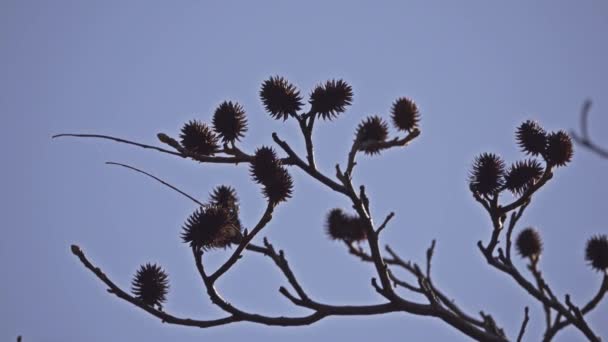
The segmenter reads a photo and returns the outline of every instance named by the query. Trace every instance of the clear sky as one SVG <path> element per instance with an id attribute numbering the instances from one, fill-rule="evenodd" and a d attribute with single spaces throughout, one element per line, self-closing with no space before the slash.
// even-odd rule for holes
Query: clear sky
<path id="1" fill-rule="evenodd" d="M 128 290 L 131 276 L 142 262 L 158 262 L 166 268 L 172 282 L 166 309 L 180 316 L 216 318 L 223 314 L 209 303 L 186 245 L 179 240 L 180 225 L 196 207 L 181 195 L 126 169 L 103 165 L 105 161 L 123 162 L 148 170 L 204 200 L 216 184 L 235 185 L 241 198 L 242 220 L 251 227 L 266 205 L 257 186 L 249 180 L 247 166 L 205 165 L 137 148 L 99 140 L 50 140 L 52 134 L 71 132 L 110 134 L 155 145 L 158 131 L 177 136 L 182 123 L 194 118 L 209 121 L 215 107 L 223 100 L 239 101 L 247 111 L 250 131 L 240 146 L 249 153 L 262 144 L 273 144 L 270 135 L 274 130 L 302 153 L 303 144 L 295 123 L 273 121 L 264 111 L 257 94 L 262 81 L 272 75 L 284 75 L 307 95 L 317 82 L 341 77 L 353 86 L 355 97 L 349 111 L 333 122 L 318 122 L 315 133 L 318 166 L 331 176 L 336 162 L 344 163 L 357 124 L 367 115 L 378 114 L 387 118 L 391 102 L 402 95 L 414 98 L 422 110 L 421 135 L 410 147 L 360 159 L 355 176 L 356 184 L 366 183 L 377 221 L 392 210 L 398 214 L 381 237 L 405 258 L 421 262 L 432 238 L 438 238 L 433 271 L 436 283 L 473 315 L 481 309 L 492 314 L 512 338 L 517 333 L 526 304 L 532 308 L 528 339 L 537 341 L 544 325 L 541 307 L 506 277 L 484 263 L 475 242 L 489 239 L 491 222 L 468 192 L 467 175 L 472 159 L 481 152 L 496 152 L 510 163 L 523 157 L 514 142 L 514 130 L 524 119 L 537 119 L 549 130 L 576 128 L 583 99 L 594 99 L 591 133 L 607 146 L 608 116 L 608 5 L 603 1 L 394 1 L 390 2 L 354 1 L 49 1 L 0 0 L 0 41 L 1 189 L 2 238 L 0 242 L 0 341 L 10 341 L 22 333 L 25 341 L 270 341 L 351 340 L 468 340 L 440 320 L 403 314 L 353 318 L 329 318 L 306 328 L 273 328 L 245 323 L 204 330 L 170 326 L 113 296 L 68 251 L 74 242 L 120 286 Z M 535 198 L 517 229 L 532 225 L 540 229 L 546 248 L 540 265 L 558 295 L 571 294 L 577 303 L 584 303 L 599 287 L 601 277 L 586 266 L 583 256 L 585 242 L 592 234 L 607 233 L 605 196 L 608 192 L 607 162 L 577 147 L 572 165 L 558 170 L 553 180 Z M 341 245 L 326 239 L 322 220 L 331 207 L 348 207 L 347 201 L 293 169 L 295 198 L 280 206 L 263 235 L 283 250 L 307 291 L 317 300 L 335 304 L 362 304 L 382 301 L 368 283 L 375 270 L 349 256 Z M 267 259 L 249 254 L 218 283 L 226 299 L 246 310 L 270 314 L 299 314 L 307 312 L 293 307 L 276 290 L 286 282 Z M 604 302 L 588 319 L 597 332 L 608 338 L 608 306 Z M 580 333 L 569 329 L 558 336 L 563 341 L 582 339 Z M 214 251 L 210 263 L 217 266 L 228 254 Z"/>

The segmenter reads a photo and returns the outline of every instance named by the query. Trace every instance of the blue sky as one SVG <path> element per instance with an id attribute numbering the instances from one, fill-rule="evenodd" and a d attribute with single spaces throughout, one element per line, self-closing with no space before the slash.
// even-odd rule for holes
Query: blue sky
<path id="1" fill-rule="evenodd" d="M 272 328 L 245 323 L 205 330 L 168 326 L 113 296 L 68 252 L 74 242 L 119 285 L 128 288 L 132 275 L 141 263 L 158 262 L 166 268 L 172 285 L 166 309 L 181 316 L 215 318 L 222 314 L 206 297 L 187 248 L 179 239 L 180 226 L 196 206 L 171 190 L 127 170 L 104 165 L 105 161 L 123 162 L 147 170 L 204 200 L 217 184 L 230 184 L 239 190 L 243 222 L 252 226 L 266 205 L 257 186 L 249 180 L 247 166 L 205 165 L 115 143 L 90 140 L 50 140 L 52 134 L 71 132 L 110 134 L 155 145 L 158 131 L 177 136 L 182 123 L 194 118 L 209 121 L 215 107 L 224 100 L 238 101 L 247 110 L 250 130 L 240 146 L 250 152 L 262 144 L 271 144 L 274 130 L 301 153 L 304 147 L 295 123 L 273 121 L 265 112 L 257 96 L 261 82 L 272 75 L 284 75 L 306 94 L 319 82 L 341 77 L 352 85 L 355 95 L 351 109 L 334 122 L 318 122 L 315 133 L 318 166 L 331 176 L 336 162 L 344 163 L 357 123 L 370 114 L 387 117 L 392 101 L 401 96 L 411 96 L 422 110 L 421 135 L 409 148 L 389 151 L 378 157 L 361 157 L 354 180 L 367 186 L 376 220 L 393 210 L 398 214 L 381 237 L 405 258 L 421 262 L 432 238 L 438 239 L 433 270 L 436 283 L 469 312 L 489 311 L 511 336 L 516 335 L 526 304 L 532 308 L 528 339 L 537 340 L 544 326 L 541 308 L 508 278 L 484 264 L 475 243 L 490 237 L 490 222 L 468 192 L 467 175 L 472 159 L 481 152 L 497 152 L 510 163 L 523 157 L 514 142 L 514 129 L 525 119 L 536 119 L 549 130 L 576 128 L 581 103 L 587 98 L 594 99 L 591 133 L 607 146 L 608 78 L 608 5 L 603 1 L 463 2 L 265 1 L 250 2 L 156 1 L 0 1 L 0 111 L 3 121 L 0 147 L 4 160 L 0 179 L 4 238 L 0 239 L 0 340 L 12 340 L 21 333 L 27 341 L 229 341 L 238 340 L 297 341 L 347 339 L 468 340 L 439 320 L 402 314 L 353 318 L 329 318 L 307 328 Z M 607 162 L 577 147 L 572 165 L 558 170 L 553 180 L 536 196 L 517 229 L 532 225 L 540 230 L 546 247 L 540 266 L 557 294 L 570 293 L 578 303 L 586 302 L 600 284 L 600 276 L 587 267 L 582 255 L 586 238 L 606 231 L 605 196 L 608 191 Z M 326 239 L 322 219 L 331 207 L 348 207 L 347 201 L 293 169 L 295 197 L 279 208 L 263 235 L 285 251 L 291 264 L 312 298 L 334 304 L 375 303 L 381 300 L 368 283 L 374 269 L 351 258 L 341 246 Z M 257 255 L 248 255 L 218 284 L 225 297 L 243 309 L 270 314 L 302 314 L 276 292 L 285 282 L 270 262 Z M 588 319 L 602 336 L 608 336 L 608 306 L 604 303 Z M 559 334 L 559 340 L 581 339 L 579 332 L 568 330 Z M 218 265 L 228 254 L 215 251 L 209 264 Z"/>

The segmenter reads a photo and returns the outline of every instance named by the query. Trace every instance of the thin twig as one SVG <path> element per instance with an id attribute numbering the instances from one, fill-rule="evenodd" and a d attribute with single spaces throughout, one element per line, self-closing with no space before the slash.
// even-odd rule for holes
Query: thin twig
<path id="1" fill-rule="evenodd" d="M 527 325 L 529 320 L 529 309 L 526 305 L 524 312 L 524 318 L 518 335 L 517 342 L 521 342 Z"/>
<path id="2" fill-rule="evenodd" d="M 176 191 L 177 192 L 186 197 L 200 206 L 204 206 L 204 204 L 195 198 L 176 187 L 161 179 L 151 174 L 132 166 L 125 164 L 114 162 L 107 162 L 104 164 L 110 165 L 114 165 L 124 167 L 145 175 Z"/>

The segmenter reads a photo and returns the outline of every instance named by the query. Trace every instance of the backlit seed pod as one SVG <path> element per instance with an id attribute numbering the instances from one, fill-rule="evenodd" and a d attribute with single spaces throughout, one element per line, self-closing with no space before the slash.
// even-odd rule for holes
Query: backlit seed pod
<path id="1" fill-rule="evenodd" d="M 544 153 L 546 145 L 547 136 L 545 131 L 536 121 L 528 120 L 521 124 L 518 128 L 516 134 L 516 139 L 523 152 L 530 155 L 540 155 Z"/>
<path id="2" fill-rule="evenodd" d="M 281 165 L 281 163 L 276 154 L 273 148 L 264 146 L 256 150 L 252 161 L 250 167 L 250 173 L 254 181 L 260 184 L 264 183 L 273 177 Z"/>
<path id="3" fill-rule="evenodd" d="M 241 233 L 233 214 L 227 209 L 217 206 L 208 206 L 206 207 L 201 207 L 189 217 L 183 227 L 181 236 L 184 243 L 188 243 L 193 248 L 205 250 L 216 248 L 225 248 L 237 238 Z"/>
<path id="4" fill-rule="evenodd" d="M 244 135 L 247 130 L 247 122 L 245 112 L 243 108 L 240 104 L 229 101 L 221 103 L 215 111 L 212 122 L 215 131 L 224 143 L 234 142 L 245 136 Z"/>
<path id="5" fill-rule="evenodd" d="M 242 233 L 243 228 L 239 216 L 239 202 L 238 197 L 234 188 L 229 186 L 224 185 L 220 185 L 214 189 L 210 196 L 210 202 L 212 205 L 220 207 L 226 209 L 229 213 L 233 222 L 235 227 L 238 229 L 239 233 L 232 242 L 235 243 L 239 243 L 242 237 Z"/>
<path id="6" fill-rule="evenodd" d="M 275 204 L 285 201 L 292 196 L 293 190 L 293 182 L 291 177 L 286 169 L 280 166 L 275 172 L 274 176 L 268 179 L 263 182 L 263 193 L 270 203 Z"/>
<path id="7" fill-rule="evenodd" d="M 399 130 L 408 132 L 417 127 L 420 119 L 419 111 L 417 106 L 414 101 L 410 99 L 405 97 L 401 97 L 396 100 L 393 104 L 391 110 L 391 116 L 393 124 Z"/>
<path id="8" fill-rule="evenodd" d="M 169 287 L 168 277 L 161 267 L 155 264 L 148 264 L 140 266 L 139 270 L 136 273 L 132 282 L 132 291 L 133 295 L 145 304 L 149 306 L 162 306 L 162 303 L 165 302 Z"/>
<path id="9" fill-rule="evenodd" d="M 513 193 L 521 195 L 532 185 L 541 178 L 543 171 L 541 164 L 537 160 L 529 159 L 530 160 L 519 161 L 513 164 L 505 176 L 505 187 Z"/>
<path id="10" fill-rule="evenodd" d="M 469 178 L 471 190 L 482 195 L 490 195 L 496 193 L 504 184 L 505 165 L 501 158 L 494 154 L 490 153 L 483 153 L 475 159 Z"/>
<path id="11" fill-rule="evenodd" d="M 348 215 L 338 208 L 334 208 L 327 215 L 325 228 L 329 237 L 334 240 L 340 240 L 349 242 L 365 240 L 367 234 L 364 223 L 360 220 L 358 216 Z"/>
<path id="12" fill-rule="evenodd" d="M 573 146 L 572 141 L 570 137 L 566 132 L 562 131 L 557 131 L 559 132 L 554 132 L 548 135 L 547 140 L 546 151 L 545 149 L 544 157 L 547 163 L 552 166 L 564 166 L 571 161 L 573 154 Z"/>
<path id="13" fill-rule="evenodd" d="M 358 125 L 356 133 L 356 139 L 358 143 L 362 144 L 361 150 L 365 153 L 371 155 L 379 153 L 381 149 L 374 145 L 377 143 L 386 141 L 388 134 L 388 125 L 383 119 L 378 116 L 373 116 L 367 118 Z"/>
<path id="14" fill-rule="evenodd" d="M 311 111 L 325 120 L 331 120 L 337 117 L 341 113 L 345 111 L 347 106 L 351 105 L 353 97 L 352 87 L 342 80 L 331 80 L 323 84 L 317 86 L 313 91 L 310 96 Z"/>
<path id="15" fill-rule="evenodd" d="M 196 120 L 192 120 L 185 124 L 181 131 L 180 137 L 183 148 L 189 151 L 199 154 L 207 156 L 213 155 L 218 149 L 218 139 L 214 132 L 205 124 Z"/>
<path id="16" fill-rule="evenodd" d="M 585 258 L 587 262 L 588 260 L 590 266 L 594 269 L 601 272 L 606 272 L 608 269 L 608 237 L 605 235 L 598 235 L 589 239 L 587 243 L 585 253 Z"/>
<path id="17" fill-rule="evenodd" d="M 524 258 L 530 258 L 534 262 L 536 262 L 542 252 L 542 242 L 541 238 L 539 234 L 534 228 L 528 227 L 520 232 L 517 238 L 516 243 L 516 247 L 519 254 Z"/>
<path id="18" fill-rule="evenodd" d="M 211 202 L 214 205 L 225 208 L 234 208 L 238 211 L 239 204 L 237 195 L 236 191 L 232 186 L 221 185 L 216 187 L 213 191 L 210 196 Z"/>
<path id="19" fill-rule="evenodd" d="M 281 119 L 286 120 L 290 114 L 296 114 L 301 109 L 302 103 L 302 99 L 297 88 L 282 77 L 275 76 L 263 82 L 260 92 L 260 96 L 267 112 L 275 119 Z"/>

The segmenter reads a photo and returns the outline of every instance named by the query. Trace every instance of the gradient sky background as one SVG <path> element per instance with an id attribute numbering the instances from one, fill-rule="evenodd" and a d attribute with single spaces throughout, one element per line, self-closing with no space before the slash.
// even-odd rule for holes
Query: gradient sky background
<path id="1" fill-rule="evenodd" d="M 608 5 L 603 1 L 442 1 L 389 2 L 321 1 L 178 1 L 43 1 L 1 0 L 0 5 L 0 109 L 3 131 L 0 136 L 3 237 L 0 241 L 0 341 L 10 341 L 22 333 L 25 341 L 281 341 L 340 340 L 361 341 L 394 339 L 467 341 L 466 337 L 437 319 L 400 314 L 352 318 L 328 318 L 310 327 L 273 328 L 245 323 L 204 330 L 167 325 L 112 295 L 69 251 L 70 244 L 77 242 L 94 262 L 126 290 L 139 264 L 156 261 L 166 267 L 172 286 L 165 309 L 177 315 L 211 319 L 223 315 L 205 296 L 188 248 L 179 239 L 180 226 L 196 206 L 175 192 L 126 169 L 103 165 L 105 161 L 125 162 L 148 171 L 204 200 L 214 186 L 224 183 L 238 188 L 244 225 L 255 224 L 265 205 L 258 186 L 249 181 L 247 166 L 205 165 L 137 148 L 101 140 L 49 139 L 54 133 L 71 132 L 109 134 L 155 145 L 158 131 L 176 136 L 182 124 L 192 118 L 209 121 L 215 107 L 223 100 L 236 100 L 247 109 L 250 131 L 240 146 L 249 153 L 262 144 L 272 144 L 271 133 L 275 131 L 301 153 L 304 147 L 295 122 L 275 122 L 264 112 L 258 97 L 260 83 L 271 75 L 284 75 L 307 95 L 317 82 L 341 77 L 353 86 L 355 97 L 350 110 L 334 122 L 317 122 L 315 134 L 318 166 L 332 177 L 335 163 L 344 163 L 357 124 L 368 114 L 388 115 L 390 104 L 400 95 L 414 98 L 422 110 L 421 136 L 410 147 L 360 159 L 354 182 L 367 184 L 377 222 L 392 210 L 398 214 L 381 237 L 405 258 L 422 262 L 431 239 L 438 238 L 433 270 L 436 283 L 470 313 L 489 311 L 513 338 L 517 333 L 526 304 L 532 306 L 527 340 L 538 340 L 544 324 L 540 306 L 509 279 L 485 264 L 475 244 L 490 237 L 490 220 L 468 192 L 467 177 L 472 158 L 484 151 L 499 153 L 510 163 L 523 157 L 514 142 L 514 130 L 525 118 L 537 119 L 549 130 L 577 128 L 580 105 L 586 97 L 594 100 L 591 131 L 600 143 L 608 144 L 608 47 Z M 583 260 L 584 243 L 592 234 L 607 233 L 605 197 L 608 192 L 607 162 L 577 147 L 572 165 L 558 170 L 553 180 L 535 198 L 518 227 L 533 225 L 541 231 L 546 248 L 540 264 L 555 291 L 562 297 L 567 292 L 581 305 L 596 292 L 601 279 Z M 263 231 L 278 248 L 282 248 L 307 291 L 315 299 L 334 304 L 362 304 L 382 301 L 368 283 L 375 270 L 349 256 L 341 245 L 327 240 L 323 231 L 324 216 L 331 207 L 348 207 L 347 201 L 292 169 L 296 196 L 277 210 L 273 222 Z M 268 259 L 249 254 L 218 283 L 224 296 L 242 309 L 269 314 L 303 314 L 276 291 L 286 282 Z M 588 319 L 597 332 L 608 338 L 608 304 L 603 302 Z M 560 341 L 580 340 L 583 336 L 571 329 L 559 334 Z M 214 251 L 210 264 L 217 265 L 229 254 Z"/>

